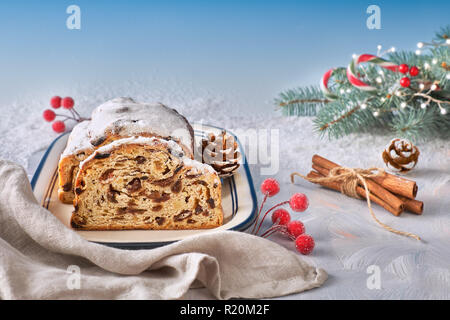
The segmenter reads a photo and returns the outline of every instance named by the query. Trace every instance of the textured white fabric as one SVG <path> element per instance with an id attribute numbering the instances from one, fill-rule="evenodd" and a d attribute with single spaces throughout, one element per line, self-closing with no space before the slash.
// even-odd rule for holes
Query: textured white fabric
<path id="1" fill-rule="evenodd" d="M 205 286 L 217 299 L 228 299 L 233 297 L 254 298 L 274 297 L 307 290 L 321 285 L 327 278 L 326 272 L 305 262 L 299 254 L 288 250 L 270 241 L 244 233 L 228 231 L 197 236 L 162 247 L 150 250 L 121 250 L 89 242 L 61 224 L 50 212 L 40 206 L 35 199 L 25 172 L 20 166 L 10 162 L 0 160 L 0 299 L 174 299 L 183 297 L 191 287 Z M 77 290 L 76 274 L 69 272 L 74 268 L 80 270 L 80 286 Z"/>

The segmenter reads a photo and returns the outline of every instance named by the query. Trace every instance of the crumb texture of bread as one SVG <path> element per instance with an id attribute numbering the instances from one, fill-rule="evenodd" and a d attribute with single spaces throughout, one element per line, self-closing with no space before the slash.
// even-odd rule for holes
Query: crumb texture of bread
<path id="1" fill-rule="evenodd" d="M 180 157 L 164 142 L 158 143 L 154 138 L 152 144 L 125 143 L 99 149 L 81 164 L 74 186 L 75 194 L 74 204 L 75 208 L 71 220 L 71 227 L 84 230 L 105 230 L 150 229 L 161 230 L 214 228 L 223 224 L 223 214 L 221 200 L 221 182 L 214 170 L 208 166 L 186 157 Z"/>

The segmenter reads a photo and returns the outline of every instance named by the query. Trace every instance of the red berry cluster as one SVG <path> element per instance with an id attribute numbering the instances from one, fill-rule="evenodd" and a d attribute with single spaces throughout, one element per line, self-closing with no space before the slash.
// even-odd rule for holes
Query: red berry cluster
<path id="1" fill-rule="evenodd" d="M 57 120 L 52 123 L 52 128 L 55 132 L 60 133 L 64 132 L 66 129 L 65 121 L 70 119 L 79 122 L 86 120 L 80 116 L 74 107 L 75 102 L 74 102 L 73 98 L 69 97 L 62 98 L 58 96 L 53 96 L 50 101 L 51 108 L 57 109 L 61 107 L 70 111 L 71 116 L 64 115 L 55 113 L 53 110 L 49 109 L 44 110 L 43 115 L 44 120 L 51 122 L 57 117 L 63 117 L 65 120 Z"/>
<path id="2" fill-rule="evenodd" d="M 420 72 L 419 68 L 415 66 L 412 66 L 410 69 L 409 66 L 406 64 L 401 64 L 398 68 L 398 70 L 400 73 L 405 74 L 409 71 L 409 75 L 412 77 L 418 76 Z M 401 78 L 400 81 L 400 85 L 405 88 L 410 86 L 411 82 L 410 78 L 405 76 L 406 77 Z"/>
<path id="3" fill-rule="evenodd" d="M 297 220 L 291 221 L 291 216 L 287 210 L 282 208 L 273 211 L 272 218 L 273 225 L 264 232 L 261 236 L 266 238 L 275 233 L 278 232 L 286 235 L 295 242 L 297 250 L 301 253 L 306 255 L 312 252 L 315 244 L 313 238 L 309 235 L 305 234 L 305 227 L 303 223 Z M 261 192 L 265 195 L 254 225 L 252 231 L 253 234 L 258 234 L 263 222 L 270 211 L 287 203 L 294 212 L 303 212 L 309 207 L 308 198 L 302 193 L 296 193 L 287 201 L 283 201 L 266 211 L 258 225 L 258 221 L 262 211 L 262 209 L 268 197 L 272 197 L 280 191 L 280 187 L 278 181 L 272 178 L 268 178 L 261 184 Z"/>

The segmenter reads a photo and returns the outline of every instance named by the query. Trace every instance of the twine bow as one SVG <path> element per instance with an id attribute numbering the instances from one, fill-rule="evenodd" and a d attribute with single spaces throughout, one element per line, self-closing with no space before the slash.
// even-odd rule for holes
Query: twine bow
<path id="1" fill-rule="evenodd" d="M 383 228 L 393 233 L 413 238 L 420 241 L 421 239 L 418 235 L 408 232 L 397 230 L 381 222 L 375 215 L 372 209 L 369 190 L 366 181 L 366 179 L 383 175 L 385 173 L 384 169 L 374 167 L 367 169 L 340 167 L 335 167 L 329 171 L 329 176 L 317 178 L 307 177 L 297 172 L 291 173 L 291 182 L 294 183 L 294 176 L 299 176 L 311 182 L 316 183 L 339 182 L 341 186 L 340 191 L 345 195 L 356 198 L 361 199 L 356 190 L 360 182 L 363 186 L 365 191 L 368 208 L 373 219 Z"/>

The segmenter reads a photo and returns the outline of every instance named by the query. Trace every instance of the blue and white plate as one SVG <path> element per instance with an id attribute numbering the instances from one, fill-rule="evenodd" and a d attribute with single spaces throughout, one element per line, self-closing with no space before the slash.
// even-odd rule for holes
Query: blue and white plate
<path id="1" fill-rule="evenodd" d="M 245 230 L 256 220 L 257 202 L 252 179 L 243 149 L 237 137 L 236 137 L 242 157 L 242 164 L 233 176 L 222 180 L 222 204 L 224 212 L 224 222 L 222 226 L 213 229 L 197 230 L 131 230 L 109 231 L 85 231 L 73 230 L 87 240 L 115 247 L 130 249 L 140 249 L 161 246 L 194 235 L 222 230 Z M 58 172 L 57 168 L 60 156 L 66 145 L 69 134 L 65 133 L 54 140 L 44 155 L 32 179 L 31 184 L 35 195 L 39 202 L 61 221 L 65 227 L 70 228 L 70 219 L 73 209 L 72 205 L 62 203 L 58 200 L 57 191 Z M 205 125 L 193 124 L 196 140 L 200 139 L 210 132 L 218 135 L 224 129 Z"/>

